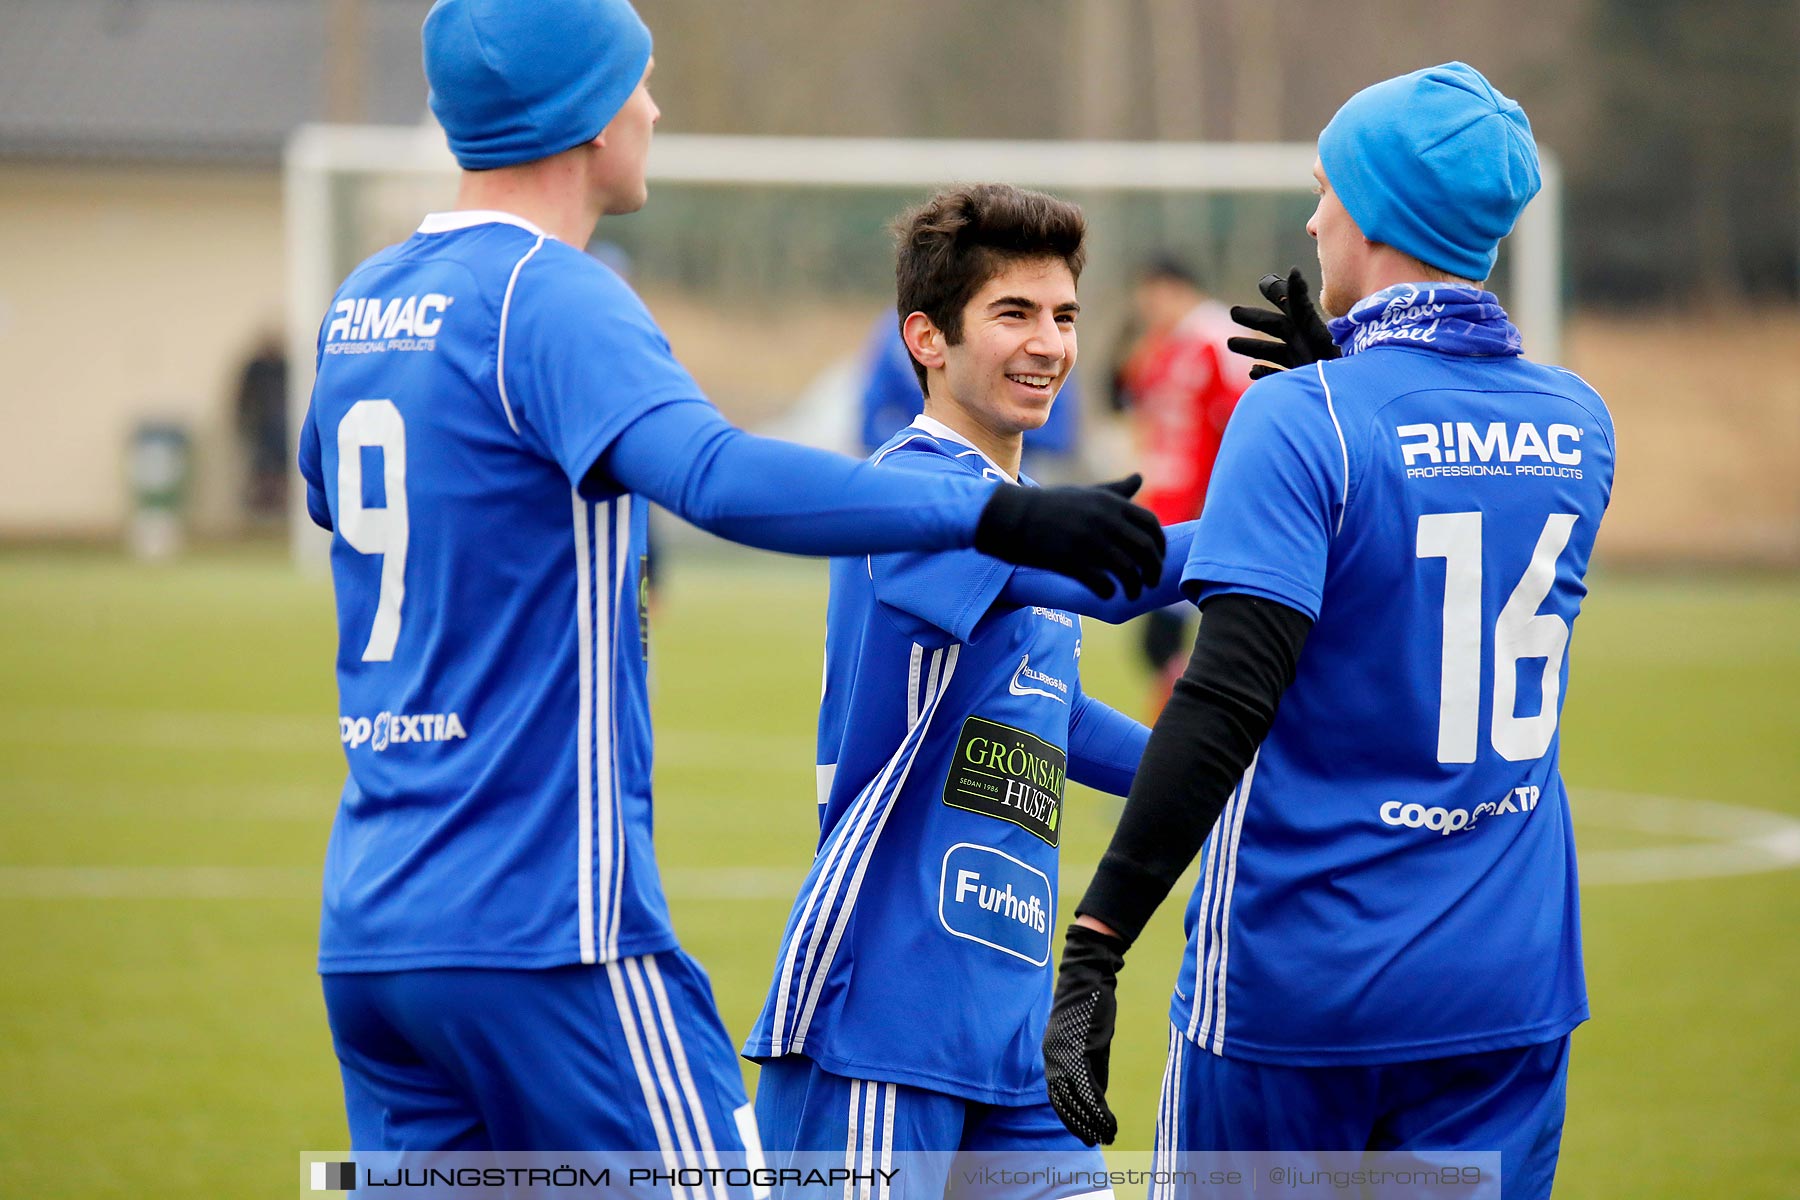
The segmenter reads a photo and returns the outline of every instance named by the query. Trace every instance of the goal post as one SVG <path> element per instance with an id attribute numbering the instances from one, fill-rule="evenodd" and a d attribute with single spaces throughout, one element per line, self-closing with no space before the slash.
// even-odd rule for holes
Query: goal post
<path id="1" fill-rule="evenodd" d="M 1315 147 L 1310 143 L 1214 143 L 777 137 L 667 134 L 656 137 L 647 167 L 654 194 L 650 208 L 676 213 L 657 225 L 642 223 L 640 242 L 661 238 L 661 260 L 679 275 L 682 239 L 703 237 L 719 210 L 717 196 L 779 195 L 790 208 L 803 201 L 811 225 L 830 197 L 920 194 L 953 181 L 997 181 L 1054 191 L 1088 206 L 1094 233 L 1090 274 L 1100 246 L 1126 247 L 1133 239 L 1107 226 L 1143 220 L 1147 198 L 1161 205 L 1161 243 L 1180 233 L 1182 220 L 1212 222 L 1208 237 L 1228 243 L 1235 236 L 1230 223 L 1254 212 L 1266 221 L 1279 207 L 1283 226 L 1309 205 Z M 287 143 L 284 159 L 290 421 L 296 436 L 311 389 L 318 323 L 343 275 L 361 258 L 405 234 L 423 212 L 451 204 L 458 172 L 438 126 L 428 123 L 411 127 L 310 125 L 299 128 Z M 1533 358 L 1554 363 L 1560 357 L 1562 316 L 1561 177 L 1556 161 L 1544 156 L 1542 190 L 1525 211 L 1502 254 L 1503 294 Z M 291 505 L 295 554 L 303 562 L 319 562 L 322 543 L 306 516 L 303 500 Z M 782 253 L 781 238 L 800 235 L 771 229 L 769 256 L 751 270 L 780 273 L 802 258 Z M 807 258 L 818 272 L 846 254 L 842 237 Z M 848 223 L 872 260 L 889 254 L 884 242 L 862 234 L 867 223 Z M 741 222 L 777 210 L 734 202 L 726 205 Z M 1238 205 L 1221 219 L 1192 203 L 1227 198 Z M 714 194 L 712 209 L 701 198 L 680 209 L 666 196 L 691 191 Z M 796 267 L 788 284 L 806 287 L 804 271 Z M 1126 265 L 1113 262 L 1111 279 L 1123 279 Z M 1263 270 L 1279 270 L 1282 260 L 1259 263 Z"/>

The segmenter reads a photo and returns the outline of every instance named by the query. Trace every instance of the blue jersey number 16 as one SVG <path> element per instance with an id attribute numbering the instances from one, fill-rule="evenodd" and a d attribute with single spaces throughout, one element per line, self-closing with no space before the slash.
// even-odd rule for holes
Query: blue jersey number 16
<path id="1" fill-rule="evenodd" d="M 382 556 L 378 601 L 373 625 L 361 657 L 364 662 L 391 661 L 400 632 L 409 528 L 406 489 L 405 427 L 400 413 L 390 399 L 367 399 L 353 403 L 337 427 L 338 462 L 336 527 L 346 542 L 360 554 Z M 363 448 L 379 448 L 383 465 L 383 507 L 364 507 Z"/>
<path id="2" fill-rule="evenodd" d="M 1568 542 L 1577 517 L 1570 514 L 1550 514 L 1538 538 L 1530 563 L 1494 621 L 1492 642 L 1494 658 L 1491 741 L 1494 750 L 1509 762 L 1537 759 L 1548 751 L 1558 724 L 1561 668 L 1570 634 L 1569 624 L 1556 614 L 1537 612 L 1555 582 L 1556 562 Z M 1482 515 L 1479 511 L 1420 515 L 1417 529 L 1416 558 L 1445 558 L 1445 585 L 1437 760 L 1442 764 L 1475 762 L 1479 728 L 1480 686 L 1485 622 L 1482 611 Z M 1530 717 L 1516 716 L 1517 664 L 1520 659 L 1544 659 L 1540 711 Z"/>

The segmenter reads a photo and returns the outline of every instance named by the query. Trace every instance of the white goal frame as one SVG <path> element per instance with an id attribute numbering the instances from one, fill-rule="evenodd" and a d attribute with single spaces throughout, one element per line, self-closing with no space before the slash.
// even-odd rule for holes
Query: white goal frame
<path id="1" fill-rule="evenodd" d="M 1310 191 L 1316 147 L 1310 143 L 1180 143 L 780 137 L 665 134 L 655 138 L 648 168 L 650 180 L 695 185 L 791 185 L 845 188 L 935 187 L 953 181 L 989 180 L 1050 189 L 1114 189 L 1195 193 Z M 334 243 L 333 186 L 343 176 L 454 177 L 457 169 L 438 126 L 427 123 L 412 127 L 305 125 L 292 134 L 284 153 L 290 427 L 296 439 L 312 386 L 317 326 L 340 280 L 329 253 Z M 1538 361 L 1560 359 L 1562 320 L 1562 181 L 1558 162 L 1546 153 L 1542 160 L 1543 188 L 1522 215 L 1509 244 L 1509 312 Z M 304 564 L 322 563 L 324 541 L 306 516 L 302 484 L 297 481 L 291 521 L 295 557 Z"/>

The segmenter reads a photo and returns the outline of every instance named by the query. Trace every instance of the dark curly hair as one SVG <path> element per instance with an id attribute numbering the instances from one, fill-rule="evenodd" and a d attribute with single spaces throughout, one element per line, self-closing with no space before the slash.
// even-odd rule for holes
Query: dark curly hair
<path id="1" fill-rule="evenodd" d="M 892 227 L 897 243 L 896 274 L 898 318 L 903 323 L 912 312 L 923 312 L 943 333 L 949 345 L 961 343 L 963 311 L 976 292 L 1011 263 L 1024 259 L 1059 258 L 1078 281 L 1085 261 L 1085 218 L 1079 206 L 1046 194 L 990 182 L 947 189 L 898 217 Z M 914 359 L 913 365 L 923 391 L 926 381 L 926 369 Z"/>

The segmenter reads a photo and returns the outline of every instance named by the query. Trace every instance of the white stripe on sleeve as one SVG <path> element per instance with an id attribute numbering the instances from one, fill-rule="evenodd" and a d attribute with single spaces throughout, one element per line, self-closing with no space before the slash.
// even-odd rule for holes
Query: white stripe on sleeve
<path id="1" fill-rule="evenodd" d="M 593 726 L 594 683 L 592 673 L 594 638 L 591 606 L 589 534 L 589 504 L 576 492 L 572 492 L 577 586 L 576 609 L 578 633 L 578 846 L 577 861 L 579 946 L 581 962 L 591 964 L 596 961 L 593 903 L 594 889 L 592 852 L 593 834 Z"/>
<path id="2" fill-rule="evenodd" d="M 518 261 L 512 271 L 505 291 L 499 320 L 496 359 L 496 377 L 499 395 L 507 421 L 515 434 L 520 433 L 509 399 L 504 376 L 507 336 L 511 302 L 519 275 L 526 263 L 535 255 L 545 242 L 545 237 L 540 235 L 532 247 Z"/>

